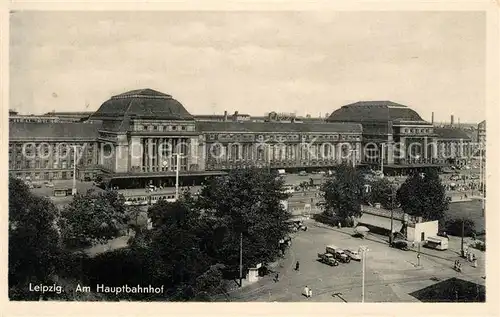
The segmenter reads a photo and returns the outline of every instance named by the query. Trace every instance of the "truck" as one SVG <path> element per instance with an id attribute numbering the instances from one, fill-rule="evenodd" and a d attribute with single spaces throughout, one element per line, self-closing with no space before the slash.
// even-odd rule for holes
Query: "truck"
<path id="1" fill-rule="evenodd" d="M 330 245 L 326 247 L 326 252 L 331 254 L 335 257 L 334 258 L 343 263 L 349 263 L 351 259 L 350 258 L 343 250 L 334 245 Z"/>
<path id="2" fill-rule="evenodd" d="M 318 253 L 318 261 L 325 264 L 332 266 L 338 266 L 339 264 L 339 263 L 334 257 L 332 254 L 328 253 L 324 252 L 326 253 Z"/>

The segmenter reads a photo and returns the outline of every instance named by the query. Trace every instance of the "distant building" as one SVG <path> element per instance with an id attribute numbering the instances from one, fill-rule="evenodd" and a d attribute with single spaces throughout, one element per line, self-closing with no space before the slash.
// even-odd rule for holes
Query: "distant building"
<path id="1" fill-rule="evenodd" d="M 440 154 L 438 159 L 439 163 L 448 163 L 460 166 L 466 165 L 473 154 L 474 150 L 472 140 L 466 132 L 461 129 L 448 127 L 447 128 L 435 127 L 434 131 L 437 137 L 437 141 L 438 151 Z"/>
<path id="2" fill-rule="evenodd" d="M 478 124 L 477 131 L 477 140 L 484 148 L 486 145 L 486 120 L 484 120 Z"/>
<path id="3" fill-rule="evenodd" d="M 77 179 L 94 179 L 100 172 L 98 162 L 97 133 L 99 126 L 81 123 L 67 123 L 53 122 L 49 123 L 17 122 L 10 122 L 9 127 L 9 171 L 12 177 L 29 178 L 33 180 L 45 180 L 68 179 L 73 178 L 74 154 L 75 145 L 77 148 Z"/>
<path id="4" fill-rule="evenodd" d="M 436 142 L 436 138 L 433 125 L 423 120 L 418 113 L 406 106 L 389 101 L 362 101 L 346 105 L 334 111 L 328 118 L 326 122 L 349 122 L 363 124 L 363 147 L 362 162 L 375 167 L 380 166 L 383 161 L 384 172 L 399 174 L 411 169 L 434 166 L 439 163 L 436 158 L 438 153 L 430 145 Z"/>
<path id="5" fill-rule="evenodd" d="M 482 155 L 485 159 L 486 155 L 486 120 L 484 120 L 478 124 L 477 131 L 477 141 L 479 145 L 483 152 L 482 151 Z"/>
<path id="6" fill-rule="evenodd" d="M 9 170 L 11 175 L 22 178 L 41 179 L 68 179 L 72 177 L 73 158 L 70 154 L 75 145 L 84 148 L 83 157 L 77 164 L 77 177 L 81 179 L 100 175 L 108 184 L 126 188 L 130 186 L 137 188 L 150 184 L 174 186 L 177 166 L 177 156 L 171 154 L 180 154 L 178 170 L 181 183 L 191 184 L 208 176 L 221 175 L 226 171 L 236 168 L 261 167 L 276 169 L 328 168 L 344 162 L 360 163 L 362 125 L 354 123 L 304 123 L 276 121 L 252 122 L 249 115 L 239 114 L 212 117 L 191 115 L 180 102 L 169 95 L 149 89 L 143 89 L 126 92 L 112 97 L 103 103 L 97 111 L 89 116 L 85 123 L 64 123 L 60 122 L 40 123 L 10 122 L 9 151 Z M 80 120 L 89 113 L 68 114 L 52 112 L 57 115 Z M 347 144 L 358 150 L 350 159 L 342 146 Z"/>
<path id="7" fill-rule="evenodd" d="M 236 122 L 249 121 L 251 120 L 251 116 L 247 114 L 241 114 L 237 111 L 235 111 L 233 115 L 228 115 L 228 111 L 224 111 L 224 115 L 194 115 L 195 120 L 198 121 L 207 121 L 222 122 L 231 121 Z"/>

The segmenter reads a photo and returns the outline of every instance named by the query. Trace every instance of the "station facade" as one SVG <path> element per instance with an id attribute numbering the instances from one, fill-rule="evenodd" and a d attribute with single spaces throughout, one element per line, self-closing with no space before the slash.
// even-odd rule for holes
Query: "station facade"
<path id="1" fill-rule="evenodd" d="M 262 167 L 294 171 L 317 169 L 326 169 L 345 162 L 356 165 L 375 165 L 381 163 L 382 143 L 387 147 L 383 157 L 384 163 L 388 168 L 396 166 L 431 165 L 441 163 L 433 159 L 434 152 L 417 153 L 397 158 L 390 146 L 396 143 L 403 144 L 420 143 L 424 149 L 428 144 L 440 138 L 431 124 L 421 119 L 416 112 L 404 106 L 389 102 L 362 102 L 345 106 L 334 112 L 326 121 L 282 122 L 273 119 L 257 122 L 250 120 L 200 120 L 188 112 L 181 103 L 169 95 L 149 89 L 131 91 L 112 97 L 103 103 L 99 109 L 80 122 L 52 122 L 48 123 L 10 122 L 9 145 L 9 171 L 12 176 L 37 180 L 71 179 L 75 169 L 77 179 L 87 180 L 99 178 L 110 184 L 115 184 L 121 188 L 138 188 L 149 184 L 173 186 L 178 166 L 181 183 L 190 185 L 208 176 L 221 175 L 234 168 Z M 410 151 L 421 151 L 419 147 Z M 73 169 L 75 157 L 77 164 Z"/>

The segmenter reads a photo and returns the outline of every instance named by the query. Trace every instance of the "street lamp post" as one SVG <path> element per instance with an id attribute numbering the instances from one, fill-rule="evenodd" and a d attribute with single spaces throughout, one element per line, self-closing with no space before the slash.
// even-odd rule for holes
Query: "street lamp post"
<path id="1" fill-rule="evenodd" d="M 390 244 L 392 244 L 394 237 L 393 238 L 394 232 L 394 216 L 394 206 L 396 194 L 395 187 L 391 185 L 391 200 L 390 204 L 391 218 L 391 225 L 390 240 Z"/>
<path id="2" fill-rule="evenodd" d="M 420 267 L 421 250 L 421 242 L 419 242 L 418 245 L 417 261 L 417 266 Z"/>
<path id="3" fill-rule="evenodd" d="M 77 149 L 76 144 L 73 148 L 73 158 L 74 162 L 73 167 L 73 179 L 72 194 L 74 197 L 77 193 L 76 182 L 76 173 L 77 155 Z"/>
<path id="4" fill-rule="evenodd" d="M 180 158 L 181 154 L 179 153 L 175 153 L 173 154 L 176 158 L 176 170 L 175 189 L 175 200 L 177 201 L 179 197 L 179 176 L 180 162 Z"/>
<path id="5" fill-rule="evenodd" d="M 239 270 L 239 277 L 240 281 L 239 286 L 242 287 L 243 269 L 243 259 L 242 261 L 243 255 L 243 235 L 241 231 L 240 234 L 240 256 L 239 261 L 240 259 Z"/>
<path id="6" fill-rule="evenodd" d="M 357 151 L 356 149 L 351 149 L 350 151 L 352 159 L 352 167 L 355 168 L 356 158 L 355 153 L 356 155 Z"/>
<path id="7" fill-rule="evenodd" d="M 365 272 L 366 264 L 365 266 L 366 260 L 366 252 L 369 250 L 365 247 L 367 246 L 360 246 L 360 248 L 359 249 L 362 254 L 362 297 L 361 302 L 364 303 L 365 295 Z"/>
<path id="8" fill-rule="evenodd" d="M 381 165 L 380 168 L 382 169 L 380 170 L 381 172 L 382 177 L 384 175 L 383 171 L 384 167 L 383 166 L 385 153 L 384 148 L 384 143 L 382 143 L 381 146 L 381 157 L 380 161 Z"/>
<path id="9" fill-rule="evenodd" d="M 463 257 L 465 256 L 464 247 L 464 232 L 465 230 L 464 219 L 462 219 L 461 232 L 461 256 Z"/>

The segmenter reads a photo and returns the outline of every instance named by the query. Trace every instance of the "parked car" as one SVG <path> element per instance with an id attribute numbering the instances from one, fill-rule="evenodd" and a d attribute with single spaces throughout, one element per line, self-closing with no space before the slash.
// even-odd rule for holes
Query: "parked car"
<path id="1" fill-rule="evenodd" d="M 343 251 L 346 252 L 344 253 L 352 259 L 352 260 L 361 261 L 361 256 L 357 250 L 347 249 Z"/>
<path id="2" fill-rule="evenodd" d="M 295 222 L 295 223 L 297 230 L 307 231 L 307 226 L 306 226 L 300 221 L 299 221 Z"/>
<path id="3" fill-rule="evenodd" d="M 308 175 L 306 171 L 301 171 L 297 174 L 300 176 L 307 176 Z"/>
<path id="4" fill-rule="evenodd" d="M 409 249 L 409 242 L 405 240 L 394 240 L 391 245 L 391 247 L 400 249 L 406 251 L 410 250 Z"/>
<path id="5" fill-rule="evenodd" d="M 54 186 L 54 184 L 52 183 L 46 183 L 45 186 L 49 188 L 53 188 Z"/>
<path id="6" fill-rule="evenodd" d="M 339 263 L 332 254 L 328 253 L 318 253 L 318 261 L 322 263 L 324 263 L 331 266 L 338 266 L 339 264 Z"/>
<path id="7" fill-rule="evenodd" d="M 344 251 L 339 249 L 335 252 L 334 257 L 341 262 L 345 263 L 349 263 L 351 260 L 351 259 Z"/>
<path id="8" fill-rule="evenodd" d="M 326 253 L 329 253 L 333 255 L 335 259 L 339 260 L 339 261 L 344 263 L 348 263 L 350 262 L 350 258 L 344 251 L 344 250 L 337 247 L 333 245 L 328 245 L 326 248 Z"/>

